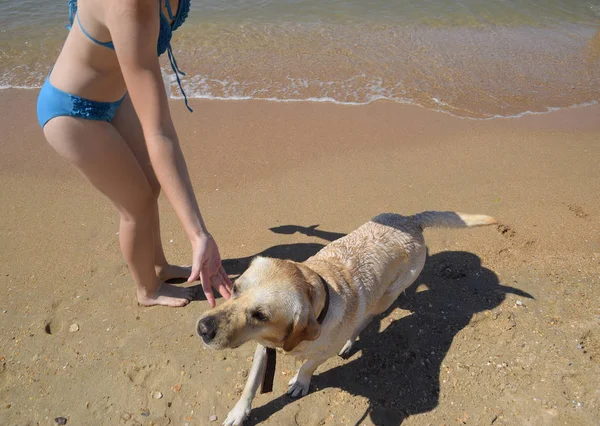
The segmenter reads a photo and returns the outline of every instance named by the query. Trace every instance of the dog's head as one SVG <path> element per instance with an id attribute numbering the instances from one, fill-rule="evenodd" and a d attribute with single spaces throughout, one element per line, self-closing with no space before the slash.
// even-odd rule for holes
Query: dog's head
<path id="1" fill-rule="evenodd" d="M 268 347 L 281 347 L 286 351 L 291 351 L 303 340 L 316 340 L 320 334 L 320 326 L 316 320 L 313 307 L 315 296 L 315 283 L 320 281 L 318 275 L 304 265 L 286 260 L 257 257 L 246 271 L 234 283 L 232 298 L 221 305 L 207 312 L 199 318 L 196 328 L 198 334 L 207 346 L 214 349 L 235 348 L 250 340 L 254 340 Z"/>

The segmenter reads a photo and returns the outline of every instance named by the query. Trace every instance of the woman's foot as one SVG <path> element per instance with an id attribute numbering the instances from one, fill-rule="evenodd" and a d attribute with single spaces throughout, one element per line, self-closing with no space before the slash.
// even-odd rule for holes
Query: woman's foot
<path id="1" fill-rule="evenodd" d="M 163 266 L 159 266 L 155 267 L 156 274 L 158 278 L 161 282 L 166 282 L 175 279 L 186 280 L 190 277 L 191 273 L 191 266 L 181 266 L 175 265 L 167 264 Z"/>
<path id="2" fill-rule="evenodd" d="M 139 305 L 148 306 L 160 305 L 174 307 L 182 307 L 187 305 L 193 298 L 195 292 L 193 288 L 185 287 L 179 287 L 163 282 L 153 295 L 150 296 L 146 295 L 139 291 L 137 296 Z"/>

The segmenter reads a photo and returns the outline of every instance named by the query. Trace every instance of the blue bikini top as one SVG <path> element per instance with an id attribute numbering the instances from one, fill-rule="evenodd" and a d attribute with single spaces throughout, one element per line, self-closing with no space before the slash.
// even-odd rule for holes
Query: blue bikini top
<path id="1" fill-rule="evenodd" d="M 173 54 L 171 44 L 172 32 L 179 28 L 183 23 L 187 17 L 190 9 L 191 0 L 180 0 L 179 6 L 175 15 L 173 14 L 169 0 L 165 0 L 166 9 L 172 24 L 170 24 L 167 18 L 162 11 L 162 0 L 159 0 L 160 16 L 160 27 L 157 48 L 158 57 L 166 51 L 168 55 L 171 67 L 176 77 L 178 85 L 184 98 L 187 109 L 191 112 L 194 110 L 189 106 L 187 97 L 182 87 L 180 75 L 185 76 L 185 73 L 180 70 Z M 112 41 L 102 42 L 94 38 L 82 27 L 77 14 L 77 0 L 68 0 L 70 25 L 66 27 L 70 30 L 75 18 L 82 31 L 89 39 L 95 43 L 114 50 L 114 45 Z"/>

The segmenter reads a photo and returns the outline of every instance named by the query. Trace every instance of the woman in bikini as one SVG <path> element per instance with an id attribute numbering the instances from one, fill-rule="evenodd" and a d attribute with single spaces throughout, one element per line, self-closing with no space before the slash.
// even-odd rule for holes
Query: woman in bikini
<path id="1" fill-rule="evenodd" d="M 145 305 L 185 306 L 193 297 L 193 289 L 167 284 L 168 279 L 185 278 L 190 282 L 200 279 L 207 299 L 211 306 L 215 305 L 212 286 L 226 298 L 230 297 L 231 282 L 223 268 L 217 245 L 202 219 L 169 110 L 168 100 L 157 56 L 167 51 L 175 75 L 180 73 L 172 53 L 170 43 L 172 31 L 179 27 L 188 14 L 191 0 L 69 0 L 71 29 L 61 52 L 40 93 L 37 106 L 38 118 L 46 139 L 55 150 L 80 170 L 93 185 L 113 202 L 120 215 L 120 246 L 136 285 L 138 303 Z M 161 243 L 157 199 L 161 187 L 172 205 L 190 240 L 193 252 L 191 269 L 168 264 Z"/>

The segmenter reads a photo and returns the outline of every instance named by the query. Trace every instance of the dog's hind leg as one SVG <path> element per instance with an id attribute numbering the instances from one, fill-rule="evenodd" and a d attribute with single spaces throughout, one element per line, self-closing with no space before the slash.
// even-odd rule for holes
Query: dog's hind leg
<path id="1" fill-rule="evenodd" d="M 384 312 L 392 305 L 399 295 L 400 291 L 396 290 L 392 293 L 388 293 L 383 296 L 379 301 L 372 314 L 367 316 L 361 323 L 355 331 L 352 336 L 345 344 L 340 351 L 338 355 L 343 358 L 348 357 L 355 342 L 358 337 L 375 316 L 380 314 Z"/>
<path id="2" fill-rule="evenodd" d="M 344 358 L 348 357 L 353 346 L 356 340 L 365 327 L 370 323 L 374 316 L 370 315 L 364 319 L 356 329 L 350 339 L 347 341 L 338 354 L 340 357 Z"/>
<path id="3" fill-rule="evenodd" d="M 329 358 L 327 357 L 323 358 L 315 359 L 309 359 L 303 364 L 294 377 L 290 381 L 287 393 L 293 397 L 305 396 L 308 392 L 312 376 L 316 369 Z"/>

